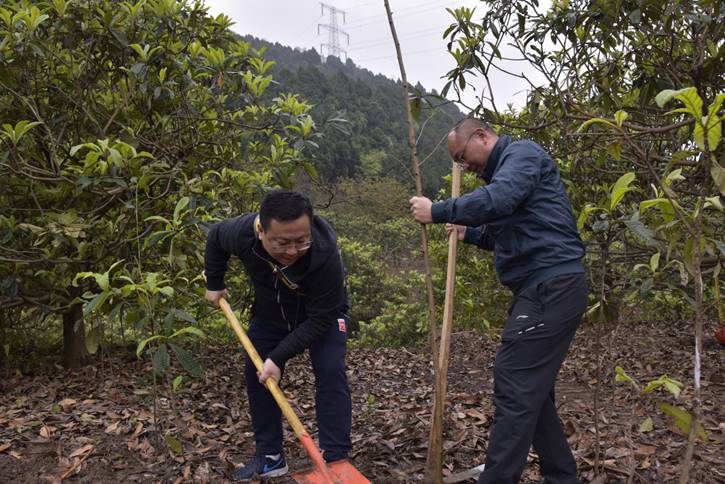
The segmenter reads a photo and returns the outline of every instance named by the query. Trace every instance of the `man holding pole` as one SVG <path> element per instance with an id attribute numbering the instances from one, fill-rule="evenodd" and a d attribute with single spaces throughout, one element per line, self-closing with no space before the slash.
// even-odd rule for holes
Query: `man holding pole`
<path id="1" fill-rule="evenodd" d="M 494 398 L 496 409 L 491 430 L 484 471 L 479 478 L 479 483 L 515 483 L 520 479 L 531 444 L 539 455 L 541 472 L 547 483 L 578 483 L 576 464 L 557 414 L 554 396 L 555 380 L 586 307 L 588 287 L 582 261 L 584 250 L 557 165 L 545 151 L 534 142 L 497 135 L 487 123 L 479 119 L 467 118 L 457 124 L 448 135 L 448 150 L 452 159 L 484 179 L 488 184 L 462 196 L 435 203 L 424 197 L 414 197 L 410 200 L 412 216 L 420 223 L 446 223 L 447 232 L 457 231 L 458 239 L 494 252 L 494 264 L 500 281 L 512 290 L 513 296 L 494 367 Z"/>
<path id="2" fill-rule="evenodd" d="M 246 480 L 279 476 L 287 472 L 282 446 L 283 435 L 280 410 L 272 395 L 263 384 L 268 377 L 280 381 L 286 361 L 308 348 L 315 378 L 316 406 L 320 445 L 326 462 L 344 460 L 351 449 L 351 399 L 345 366 L 348 300 L 344 285 L 344 270 L 334 231 L 324 219 L 314 215 L 310 201 L 300 193 L 284 190 L 276 190 L 267 194 L 262 201 L 259 213 L 250 213 L 216 223 L 209 232 L 205 252 L 205 272 L 207 280 L 205 299 L 219 306 L 220 299 L 228 297 L 224 279 L 230 256 L 235 255 L 240 259 L 255 289 L 255 298 L 248 335 L 264 362 L 262 372 L 258 374 L 249 356 L 245 360 L 245 376 L 256 445 L 256 454 L 252 462 L 234 472 L 235 479 Z"/>

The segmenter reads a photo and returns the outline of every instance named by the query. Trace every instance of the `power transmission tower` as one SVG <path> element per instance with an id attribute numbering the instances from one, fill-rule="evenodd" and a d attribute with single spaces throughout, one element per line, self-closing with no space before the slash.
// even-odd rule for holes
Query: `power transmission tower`
<path id="1" fill-rule="evenodd" d="M 345 12 L 335 7 L 321 2 L 321 15 L 325 15 L 325 9 L 329 10 L 329 24 L 318 24 L 318 36 L 322 28 L 327 29 L 328 33 L 328 42 L 320 45 L 320 53 L 323 64 L 330 54 L 342 60 L 340 54 L 344 54 L 346 60 L 347 56 L 347 52 L 340 48 L 339 35 L 344 35 L 347 39 L 347 45 L 349 45 L 349 34 L 341 30 L 338 26 L 337 16 L 341 13 L 344 25 L 345 21 Z M 325 55 L 325 49 L 327 52 Z"/>

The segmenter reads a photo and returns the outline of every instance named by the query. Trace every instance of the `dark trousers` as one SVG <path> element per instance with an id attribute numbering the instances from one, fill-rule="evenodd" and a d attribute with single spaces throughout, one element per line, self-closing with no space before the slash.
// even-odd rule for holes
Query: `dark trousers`
<path id="1" fill-rule="evenodd" d="M 351 448 L 351 399 L 345 367 L 347 317 L 344 324 L 335 323 L 309 349 L 313 372 L 315 376 L 316 404 L 316 414 L 319 431 L 319 441 L 326 460 L 331 461 L 346 458 Z M 270 392 L 258 382 L 257 371 L 250 358 L 245 357 L 245 377 L 256 444 L 256 451 L 258 455 L 282 453 L 283 432 L 281 418 L 281 411 Z M 248 335 L 263 360 L 288 333 L 275 331 L 256 323 L 253 319 Z"/>
<path id="2" fill-rule="evenodd" d="M 588 288 L 585 274 L 568 274 L 555 277 L 524 290 L 515 296 L 511 306 L 494 367 L 494 391 L 495 409 L 484 471 L 479 478 L 479 483 L 492 484 L 515 483 L 519 481 L 532 443 L 539 457 L 541 472 L 547 483 L 578 483 L 576 465 L 556 410 L 554 395 L 554 387 L 557 374 L 564 360 L 576 330 L 586 309 Z"/>

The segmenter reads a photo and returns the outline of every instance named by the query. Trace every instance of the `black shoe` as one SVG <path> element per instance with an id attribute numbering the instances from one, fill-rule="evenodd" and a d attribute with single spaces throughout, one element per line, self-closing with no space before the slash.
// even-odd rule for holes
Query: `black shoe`
<path id="1" fill-rule="evenodd" d="M 279 453 L 275 459 L 273 455 L 255 455 L 253 459 L 246 465 L 236 470 L 233 474 L 233 479 L 241 481 L 250 481 L 254 479 L 264 479 L 281 476 L 288 472 L 288 467 L 283 456 Z"/>

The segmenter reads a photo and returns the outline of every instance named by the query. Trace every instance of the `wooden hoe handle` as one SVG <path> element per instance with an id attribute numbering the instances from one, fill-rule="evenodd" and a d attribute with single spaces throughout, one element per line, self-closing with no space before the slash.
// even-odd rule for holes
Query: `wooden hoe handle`
<path id="1" fill-rule="evenodd" d="M 260 373 L 263 371 L 263 362 L 250 339 L 244 331 L 239 321 L 227 301 L 221 297 L 219 304 L 226 317 L 242 344 L 247 353 Z M 264 383 L 273 396 L 292 428 L 296 436 L 300 438 L 307 433 L 303 425 L 280 389 L 277 381 L 273 378 L 268 378 Z"/>

